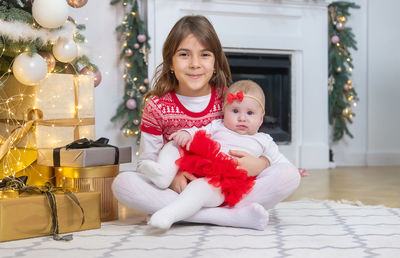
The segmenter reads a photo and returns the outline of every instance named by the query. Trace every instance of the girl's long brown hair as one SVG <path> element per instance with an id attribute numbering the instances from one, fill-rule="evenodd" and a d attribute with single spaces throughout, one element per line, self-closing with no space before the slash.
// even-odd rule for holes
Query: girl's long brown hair
<path id="1" fill-rule="evenodd" d="M 172 59 L 181 42 L 187 35 L 192 34 L 196 37 L 203 46 L 211 50 L 215 57 L 215 72 L 210 80 L 210 86 L 223 88 L 227 86 L 231 83 L 231 75 L 229 65 L 225 55 L 222 49 L 222 46 L 216 33 L 214 28 L 208 19 L 203 16 L 197 15 L 192 15 L 188 16 L 184 16 L 174 25 L 164 43 L 162 52 L 163 56 L 163 61 L 156 69 L 153 88 L 146 94 L 144 100 L 151 96 L 162 96 L 171 91 L 178 89 L 178 82 L 174 74 L 169 71 L 172 66 Z"/>

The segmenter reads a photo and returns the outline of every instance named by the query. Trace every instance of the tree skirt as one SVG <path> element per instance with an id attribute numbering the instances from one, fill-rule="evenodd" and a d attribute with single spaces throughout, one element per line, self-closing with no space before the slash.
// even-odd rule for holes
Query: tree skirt
<path id="1" fill-rule="evenodd" d="M 73 233 L 75 238 L 70 242 L 58 242 L 49 237 L 36 238 L 0 243 L 0 251 L 1 257 L 117 257 L 169 257 L 173 258 L 190 257 L 243 257 L 247 258 L 260 257 L 367 257 L 400 257 L 400 209 L 389 208 L 382 206 L 363 206 L 358 203 L 306 200 L 290 202 L 283 202 L 270 211 L 270 221 L 265 231 L 260 231 L 244 229 L 194 224 L 176 224 L 166 233 L 159 235 L 149 235 L 146 225 L 135 225 L 118 221 L 103 223 L 101 229 Z"/>

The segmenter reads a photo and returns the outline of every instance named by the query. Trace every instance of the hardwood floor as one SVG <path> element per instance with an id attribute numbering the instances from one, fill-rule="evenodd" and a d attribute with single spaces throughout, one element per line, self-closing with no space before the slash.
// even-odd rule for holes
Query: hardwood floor
<path id="1" fill-rule="evenodd" d="M 303 177 L 299 188 L 284 201 L 291 201 L 303 198 L 310 198 L 322 200 L 339 200 L 360 201 L 365 205 L 384 205 L 388 207 L 400 208 L 400 166 L 394 167 L 338 167 L 333 169 L 321 170 L 308 170 L 309 177 Z"/>
<path id="2" fill-rule="evenodd" d="M 400 208 L 400 166 L 395 167 L 338 167 L 333 169 L 319 170 L 308 170 L 309 177 L 303 177 L 299 188 L 284 201 L 292 201 L 304 198 L 309 198 L 321 200 L 337 200 L 360 201 L 365 205 L 383 205 L 394 208 Z M 121 221 L 128 220 L 134 224 L 146 223 L 146 214 L 128 208 L 123 205 L 119 205 L 119 216 Z"/>

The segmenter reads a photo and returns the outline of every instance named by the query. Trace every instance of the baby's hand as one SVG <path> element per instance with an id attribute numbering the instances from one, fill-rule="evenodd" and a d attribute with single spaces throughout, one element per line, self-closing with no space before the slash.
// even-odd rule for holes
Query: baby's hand
<path id="1" fill-rule="evenodd" d="M 176 132 L 170 135 L 169 140 L 173 140 L 175 143 L 176 144 L 183 147 L 186 147 L 187 150 L 189 150 L 189 147 L 192 140 L 192 138 L 190 134 L 187 132 L 182 130 L 177 132 Z"/>

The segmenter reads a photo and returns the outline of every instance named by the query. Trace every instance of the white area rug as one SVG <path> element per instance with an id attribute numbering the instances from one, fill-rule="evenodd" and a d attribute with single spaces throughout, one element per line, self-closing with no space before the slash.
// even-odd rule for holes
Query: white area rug
<path id="1" fill-rule="evenodd" d="M 103 223 L 101 229 L 74 233 L 74 239 L 70 242 L 58 242 L 49 237 L 44 237 L 0 243 L 0 257 L 67 257 L 133 257 L 137 258 L 146 257 L 178 258 L 201 257 L 238 257 L 242 258 L 265 257 L 316 257 L 320 258 L 331 257 L 400 257 L 400 210 L 381 206 L 359 206 L 329 201 L 301 200 L 293 202 L 283 202 L 270 212 L 270 222 L 265 231 L 261 231 L 205 225 L 187 224 L 179 224 L 163 235 L 147 235 L 145 225 L 132 225 L 118 221 Z"/>

